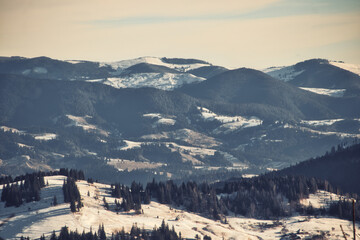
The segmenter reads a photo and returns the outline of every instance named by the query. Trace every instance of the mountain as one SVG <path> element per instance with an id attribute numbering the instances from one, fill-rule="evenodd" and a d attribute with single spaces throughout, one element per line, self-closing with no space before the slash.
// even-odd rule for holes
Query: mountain
<path id="1" fill-rule="evenodd" d="M 282 117 L 292 116 L 293 118 L 310 119 L 336 118 L 340 115 L 354 116 L 359 115 L 359 111 L 354 112 L 355 106 L 350 101 L 360 102 L 358 98 L 350 100 L 337 100 L 336 104 L 332 98 L 308 92 L 273 78 L 268 75 L 256 70 L 243 68 L 225 72 L 200 83 L 187 85 L 184 85 L 179 91 L 194 97 L 219 102 L 223 102 L 237 104 L 254 104 L 261 105 L 265 110 L 267 106 L 277 109 L 279 119 Z M 345 113 L 346 109 L 352 110 Z M 261 112 L 267 112 L 262 109 Z M 349 103 L 353 106 L 348 106 Z"/>
<path id="2" fill-rule="evenodd" d="M 334 186 L 338 187 L 345 192 L 351 192 L 360 194 L 360 185 L 359 187 L 360 178 L 359 174 L 360 168 L 360 144 L 354 144 L 354 145 L 347 147 L 338 146 L 337 150 L 333 147 L 331 151 L 327 153 L 323 156 L 304 161 L 293 166 L 286 168 L 274 173 L 274 175 L 290 175 L 312 177 L 327 180 Z"/>
<path id="3" fill-rule="evenodd" d="M 333 62 L 323 59 L 313 59 L 298 63 L 292 66 L 276 68 L 270 68 L 265 70 L 266 73 L 274 77 L 287 82 L 293 85 L 304 89 L 322 94 L 337 96 L 360 96 L 360 77 L 356 67 L 337 62 Z M 350 70 L 355 72 L 348 71 Z"/>
<path id="4" fill-rule="evenodd" d="M 131 89 L 116 89 L 102 84 L 77 81 L 54 81 L 28 78 L 20 76 L 10 75 L 0 75 L 1 97 L 0 108 L 3 113 L 0 120 L 2 124 L 10 124 L 19 127 L 34 124 L 48 126 L 53 124 L 53 119 L 60 115 L 68 114 L 84 116 L 87 115 L 99 118 L 106 121 L 111 125 L 115 124 L 122 129 L 130 131 L 139 127 L 135 125 L 137 118 L 148 112 L 160 112 L 166 114 L 180 114 L 189 111 L 190 108 L 195 106 L 196 100 L 186 95 L 179 93 L 163 91 L 151 88 Z"/>
<path id="5" fill-rule="evenodd" d="M 57 79 L 48 71 L 48 79 L 34 75 L 26 76 L 21 72 L 0 74 L 0 174 L 24 173 L 28 171 L 47 170 L 68 167 L 83 169 L 87 175 L 105 181 L 115 179 L 130 184 L 134 179 L 144 183 L 153 179 L 166 180 L 193 179 L 215 181 L 224 177 L 236 176 L 243 173 L 258 174 L 271 169 L 280 169 L 311 157 L 321 155 L 331 146 L 360 137 L 360 119 L 359 98 L 350 96 L 339 98 L 321 95 L 302 90 L 291 84 L 275 79 L 264 73 L 250 69 L 226 70 L 196 59 L 170 59 L 145 57 L 110 63 L 96 63 L 94 69 L 109 70 L 108 77 L 96 79 L 84 79 L 72 81 L 66 78 Z M 45 57 L 46 62 L 74 67 L 81 63 L 52 60 Z M 197 70 L 197 74 L 209 74 L 210 78 L 197 77 L 189 72 Z M 32 59 L 19 59 L 26 63 Z"/>
<path id="6" fill-rule="evenodd" d="M 90 176 L 105 180 L 116 179 L 129 183 L 134 179 L 143 182 L 149 181 L 155 177 L 159 179 L 178 179 L 203 177 L 203 179 L 218 178 L 224 175 L 237 175 L 241 172 L 257 173 L 266 171 L 267 168 L 281 168 L 324 152 L 332 145 L 359 137 L 360 122 L 354 118 L 335 118 L 317 120 L 314 116 L 309 120 L 297 119 L 295 114 L 289 109 L 257 103 L 228 103 L 192 97 L 180 91 L 167 91 L 151 88 L 131 88 L 117 89 L 104 84 L 81 81 L 58 81 L 32 78 L 16 75 L 2 74 L 0 78 L 0 109 L 2 113 L 0 117 L 0 160 L 0 173 L 14 175 L 14 171 L 21 172 L 71 167 L 82 169 Z M 279 84 L 290 91 L 295 88 L 256 71 L 254 75 L 266 76 L 264 83 Z M 308 96 L 324 97 L 298 90 Z"/>
<path id="7" fill-rule="evenodd" d="M 165 66 L 158 65 L 146 63 L 140 63 L 135 65 L 134 65 L 124 70 L 123 73 L 124 75 L 128 74 L 147 73 L 173 73 L 175 74 L 180 72 L 176 70 Z"/>
<path id="8" fill-rule="evenodd" d="M 185 84 L 206 80 L 201 75 L 197 76 L 190 73 L 189 71 L 204 67 L 213 68 L 211 64 L 200 60 L 192 59 L 146 57 L 115 62 L 95 62 L 74 60 L 66 61 L 62 61 L 44 57 L 33 58 L 11 57 L 0 57 L 0 73 L 7 74 L 13 74 L 35 78 L 61 80 L 76 80 L 83 81 L 98 82 L 106 84 L 116 88 L 129 88 L 152 87 L 165 90 L 171 90 Z"/>
<path id="9" fill-rule="evenodd" d="M 104 78 L 110 76 L 114 70 L 108 66 L 100 66 L 99 63 L 86 61 L 62 61 L 53 59 L 46 57 L 27 58 L 19 57 L 0 57 L 0 73 L 9 74 L 15 74 L 30 77 L 45 79 L 68 80 L 82 80 L 94 78 Z"/>
<path id="10" fill-rule="evenodd" d="M 205 66 L 203 67 L 202 67 L 194 69 L 188 71 L 188 73 L 190 73 L 196 76 L 205 78 L 207 79 L 215 76 L 229 70 L 223 67 L 217 66 Z"/>

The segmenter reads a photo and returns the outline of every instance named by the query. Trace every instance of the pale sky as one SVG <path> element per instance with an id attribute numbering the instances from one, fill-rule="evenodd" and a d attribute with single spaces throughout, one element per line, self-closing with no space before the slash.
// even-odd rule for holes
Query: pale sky
<path id="1" fill-rule="evenodd" d="M 360 0 L 204 0 L 184 0 L 178 1 L 164 0 L 0 0 L 0 56 L 20 56 L 29 57 L 46 56 L 57 59 L 70 60 L 115 61 L 145 56 L 191 58 L 202 59 L 214 64 L 232 68 L 243 67 L 261 68 L 279 65 L 288 65 L 311 58 L 323 58 L 360 64 Z"/>

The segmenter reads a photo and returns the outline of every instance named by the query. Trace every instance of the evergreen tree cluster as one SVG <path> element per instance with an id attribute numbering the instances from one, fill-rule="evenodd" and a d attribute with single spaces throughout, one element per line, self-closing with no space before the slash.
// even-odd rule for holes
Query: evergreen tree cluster
<path id="1" fill-rule="evenodd" d="M 6 184 L 14 182 L 14 181 L 12 177 L 13 176 L 4 176 L 0 177 L 0 185 Z"/>
<path id="2" fill-rule="evenodd" d="M 85 180 L 84 173 L 82 170 L 70 169 L 70 170 L 66 168 L 60 168 L 60 170 L 58 171 L 54 171 L 44 172 L 40 171 L 35 173 L 30 173 L 32 174 L 36 174 L 39 176 L 45 177 L 46 176 L 54 176 L 61 175 L 71 177 L 76 180 Z M 28 174 L 24 174 L 26 175 L 21 175 L 17 176 L 14 178 L 11 176 L 6 176 L 0 177 L 0 185 L 5 184 L 21 181 L 25 180 Z"/>
<path id="3" fill-rule="evenodd" d="M 346 219 L 350 220 L 353 219 L 353 208 L 352 201 L 343 199 L 336 202 L 334 202 L 330 204 L 329 210 L 329 214 L 335 216 L 339 218 Z M 360 222 L 360 199 L 358 196 L 354 196 L 355 201 L 355 220 L 359 222 Z"/>
<path id="4" fill-rule="evenodd" d="M 310 178 L 289 176 L 275 177 L 270 177 L 265 175 L 254 178 L 243 178 L 233 181 L 225 182 L 224 186 L 217 190 L 218 194 L 222 194 L 222 199 L 228 209 L 235 213 L 251 217 L 270 218 L 288 216 L 294 211 L 297 211 L 298 207 L 298 203 L 300 199 L 307 198 L 310 194 L 314 193 L 319 189 L 327 190 L 330 186 L 326 181 Z M 289 201 L 289 206 L 285 203 Z"/>
<path id="5" fill-rule="evenodd" d="M 113 233 L 111 237 L 107 237 L 103 224 L 99 226 L 98 231 L 93 232 L 91 229 L 87 232 L 83 231 L 81 234 L 76 231 L 70 231 L 67 226 L 62 227 L 58 236 L 54 230 L 49 239 L 52 240 L 104 240 L 108 239 L 115 240 L 133 240 L 137 239 L 148 240 L 181 240 L 182 238 L 176 232 L 174 228 L 170 229 L 168 225 L 163 221 L 159 228 L 154 227 L 153 231 L 147 231 L 144 229 L 140 229 L 135 223 L 131 228 L 130 232 L 126 233 L 123 227 L 120 232 Z M 21 237 L 21 239 L 30 240 L 29 236 L 28 238 Z M 43 234 L 39 239 L 46 239 Z"/>
<path id="6" fill-rule="evenodd" d="M 61 175 L 69 177 L 75 180 L 85 180 L 85 176 L 83 171 L 81 170 L 72 169 L 68 170 L 67 168 L 61 168 L 56 175 Z"/>
<path id="7" fill-rule="evenodd" d="M 18 207 L 24 202 L 38 201 L 40 200 L 40 189 L 45 186 L 44 175 L 40 172 L 29 174 L 23 175 L 22 179 L 15 178 L 16 182 L 11 184 L 12 183 L 7 183 L 4 187 L 1 196 L 1 201 L 5 202 L 5 207 L 15 206 Z"/>
<path id="8" fill-rule="evenodd" d="M 69 203 L 70 203 L 70 208 L 72 212 L 76 212 L 76 210 L 79 210 L 83 205 L 81 201 L 81 198 L 80 193 L 77 187 L 76 183 L 74 179 L 70 177 L 68 177 L 66 181 L 64 179 L 64 183 L 62 188 L 63 190 L 64 198 L 64 202 Z M 77 201 L 77 206 L 76 204 Z"/>
<path id="9" fill-rule="evenodd" d="M 173 204 L 179 206 L 184 206 L 188 210 L 192 212 L 202 213 L 206 214 L 215 219 L 221 219 L 221 214 L 227 214 L 227 210 L 225 206 L 222 201 L 217 198 L 215 189 L 211 187 L 206 183 L 198 185 L 194 182 L 183 183 L 179 186 L 173 183 L 173 181 L 161 182 L 157 183 L 154 179 L 151 183 L 148 183 L 144 193 L 150 193 L 150 197 L 156 198 L 160 203 L 167 204 Z"/>
<path id="10" fill-rule="evenodd" d="M 128 186 L 121 185 L 118 183 L 112 185 L 112 191 L 111 195 L 114 197 L 118 198 L 122 198 L 122 202 L 118 201 L 115 202 L 116 208 L 115 210 L 118 212 L 122 209 L 124 211 L 128 211 L 132 209 L 139 211 L 141 210 L 141 203 L 149 204 L 150 202 L 150 198 L 148 193 L 144 192 L 143 187 L 140 183 L 132 182 L 130 189 Z"/>
<path id="11" fill-rule="evenodd" d="M 344 192 L 360 194 L 360 185 L 358 184 L 360 181 L 360 144 L 355 141 L 353 145 L 346 147 L 342 144 L 332 148 L 323 156 L 307 160 L 290 167 L 271 174 L 276 175 L 288 175 L 312 177 L 329 181 L 329 183 L 333 186 L 341 188 Z"/>

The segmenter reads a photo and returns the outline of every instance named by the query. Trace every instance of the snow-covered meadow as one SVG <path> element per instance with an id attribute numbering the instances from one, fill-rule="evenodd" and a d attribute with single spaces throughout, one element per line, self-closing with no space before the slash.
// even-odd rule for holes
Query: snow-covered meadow
<path id="1" fill-rule="evenodd" d="M 351 234 L 352 228 L 352 222 L 331 217 L 306 217 L 297 215 L 277 221 L 273 220 L 262 220 L 232 215 L 227 218 L 228 224 L 213 220 L 194 213 L 190 213 L 181 208 L 160 204 L 154 201 L 147 205 L 142 205 L 143 213 L 137 214 L 133 211 L 115 213 L 114 208 L 115 198 L 110 196 L 110 185 L 98 183 L 89 183 L 85 181 L 77 181 L 84 207 L 78 212 L 72 214 L 68 203 L 63 203 L 62 185 L 65 177 L 61 176 L 49 176 L 44 180 L 50 184 L 41 190 L 41 201 L 24 204 L 18 208 L 14 207 L 4 208 L 4 203 L 0 202 L 0 236 L 6 239 L 17 239 L 24 235 L 33 238 L 37 238 L 44 234 L 48 237 L 54 229 L 57 233 L 64 225 L 79 232 L 92 230 L 97 231 L 99 224 L 104 224 L 105 230 L 109 237 L 112 232 L 119 231 L 124 227 L 129 232 L 133 224 L 150 231 L 156 226 L 160 226 L 163 219 L 170 227 L 174 226 L 176 231 L 181 233 L 183 238 L 194 238 L 196 234 L 202 237 L 207 235 L 214 239 L 280 239 L 285 233 L 296 233 L 302 237 L 324 234 L 330 239 L 342 239 L 341 224 L 347 234 Z M 327 196 L 336 201 L 336 197 L 322 192 L 311 196 L 312 205 L 321 204 Z M 104 196 L 110 207 L 109 211 L 105 209 L 103 201 Z M 53 196 L 57 197 L 58 205 L 52 206 Z"/>

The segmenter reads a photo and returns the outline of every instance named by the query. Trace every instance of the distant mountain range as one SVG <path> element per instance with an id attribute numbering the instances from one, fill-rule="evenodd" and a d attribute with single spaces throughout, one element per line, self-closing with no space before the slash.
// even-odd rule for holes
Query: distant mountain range
<path id="1" fill-rule="evenodd" d="M 266 73 L 274 77 L 287 82 L 295 86 L 311 91 L 334 96 L 359 96 L 360 90 L 360 66 L 351 64 L 346 64 L 342 62 L 333 62 L 322 59 L 314 59 L 302 62 L 301 62 L 291 66 L 279 68 L 270 68 L 265 70 Z"/>
<path id="2" fill-rule="evenodd" d="M 243 68 L 231 70 L 196 59 L 164 58 L 148 57 L 109 63 L 82 61 L 61 61 L 43 57 L 38 58 L 2 57 L 0 61 L 0 174 L 11 174 L 40 169 L 51 169 L 61 167 L 70 167 L 84 169 L 87 175 L 101 179 L 120 178 L 131 182 L 135 177 L 145 182 L 155 177 L 161 179 L 178 179 L 211 174 L 219 177 L 225 174 L 258 173 L 273 169 L 279 169 L 315 156 L 321 155 L 332 146 L 360 138 L 360 99 L 359 90 L 360 76 L 347 70 L 357 71 L 353 65 L 316 59 L 303 62 L 290 67 L 272 68 L 262 71 Z"/>

